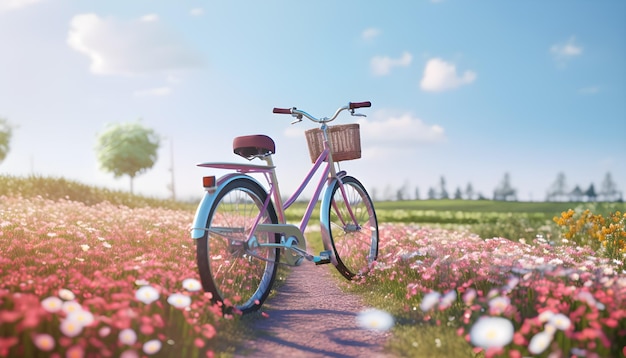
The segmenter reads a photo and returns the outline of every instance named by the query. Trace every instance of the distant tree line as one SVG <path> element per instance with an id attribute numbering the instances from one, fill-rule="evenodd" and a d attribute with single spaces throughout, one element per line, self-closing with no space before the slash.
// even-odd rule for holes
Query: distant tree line
<path id="1" fill-rule="evenodd" d="M 425 197 L 421 197 L 419 189 L 416 187 L 411 196 L 411 190 L 408 182 L 406 182 L 399 188 L 395 190 L 387 186 L 381 196 L 377 189 L 372 190 L 373 199 L 392 200 L 400 201 L 405 200 L 423 199 L 436 200 L 440 199 L 475 200 L 485 200 L 490 199 L 500 201 L 518 201 L 517 190 L 512 185 L 509 173 L 505 173 L 502 180 L 494 190 L 491 198 L 487 197 L 481 193 L 474 190 L 473 185 L 469 182 L 464 189 L 457 187 L 451 195 L 446 187 L 446 179 L 441 175 L 438 185 L 429 188 Z M 545 201 L 561 201 L 584 202 L 604 201 L 609 202 L 623 202 L 623 193 L 619 190 L 610 172 L 607 172 L 598 191 L 592 182 L 584 191 L 578 184 L 572 190 L 568 189 L 565 174 L 561 172 L 557 176 L 556 180 L 549 188 L 546 194 Z"/>

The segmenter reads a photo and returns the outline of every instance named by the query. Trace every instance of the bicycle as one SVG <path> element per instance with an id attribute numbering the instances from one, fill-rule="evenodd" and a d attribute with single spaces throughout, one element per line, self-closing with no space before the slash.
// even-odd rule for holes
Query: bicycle
<path id="1" fill-rule="evenodd" d="M 224 169 L 232 171 L 216 180 L 216 176 L 203 176 L 203 186 L 206 192 L 197 208 L 190 235 L 196 241 L 198 270 L 204 290 L 211 293 L 213 301 L 242 313 L 258 310 L 267 298 L 274 282 L 279 264 L 298 266 L 306 259 L 318 265 L 332 263 L 346 279 L 352 280 L 364 275 L 378 254 L 378 224 L 373 203 L 362 183 L 339 168 L 337 162 L 361 158 L 359 124 L 327 126 L 343 111 L 348 110 L 352 116 L 366 116 L 354 111 L 359 108 L 370 107 L 371 102 L 353 102 L 337 109 L 332 117 L 317 118 L 297 108 L 274 108 L 273 113 L 290 115 L 296 118 L 291 124 L 301 122 L 304 116 L 321 127 L 305 131 L 313 166 L 291 197 L 284 202 L 281 196 L 272 156 L 276 151 L 274 140 L 264 135 L 250 135 L 233 138 L 233 152 L 249 160 L 261 159 L 267 164 L 213 162 L 197 164 L 201 167 Z M 298 198 L 319 170 L 322 174 L 299 225 L 287 224 L 284 213 Z M 320 224 L 324 250 L 318 256 L 308 252 L 304 232 L 320 198 Z M 267 190 L 251 174 L 263 174 L 268 186 Z"/>

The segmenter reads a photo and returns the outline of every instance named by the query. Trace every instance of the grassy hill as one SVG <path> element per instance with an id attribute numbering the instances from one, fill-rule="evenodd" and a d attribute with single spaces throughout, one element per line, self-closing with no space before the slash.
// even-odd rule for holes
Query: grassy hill
<path id="1" fill-rule="evenodd" d="M 20 177 L 0 175 L 0 196 L 12 196 L 31 197 L 40 196 L 47 199 L 54 200 L 66 200 L 82 202 L 88 205 L 92 205 L 106 201 L 116 205 L 124 205 L 132 208 L 137 207 L 144 207 L 148 206 L 172 209 L 195 209 L 196 204 L 186 203 L 134 195 L 127 192 L 113 190 L 86 185 L 76 181 L 59 178 L 36 176 Z"/>

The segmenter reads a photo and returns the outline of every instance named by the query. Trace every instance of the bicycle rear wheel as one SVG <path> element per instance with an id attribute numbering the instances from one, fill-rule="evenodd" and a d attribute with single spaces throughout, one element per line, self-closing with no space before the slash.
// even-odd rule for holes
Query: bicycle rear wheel
<path id="1" fill-rule="evenodd" d="M 361 183 L 353 177 L 347 176 L 340 179 L 343 184 L 345 195 L 345 200 L 338 180 L 331 189 L 331 200 L 326 201 L 321 209 L 322 225 L 327 228 L 332 248 L 335 253 L 336 262 L 335 266 L 344 277 L 350 280 L 362 275 L 368 270 L 371 263 L 377 258 L 379 237 L 377 220 L 375 210 L 371 198 Z"/>
<path id="2" fill-rule="evenodd" d="M 214 302 L 224 303 L 224 310 L 230 310 L 234 307 L 244 313 L 255 311 L 263 304 L 271 289 L 276 275 L 279 259 L 279 249 L 258 246 L 264 243 L 280 243 L 280 235 L 275 233 L 259 232 L 251 237 L 250 232 L 259 218 L 259 223 L 278 223 L 274 207 L 270 201 L 266 210 L 262 212 L 267 193 L 257 182 L 246 178 L 238 178 L 228 184 L 218 192 L 207 217 L 205 235 L 197 241 L 197 261 L 202 284 L 205 290 L 212 293 Z"/>

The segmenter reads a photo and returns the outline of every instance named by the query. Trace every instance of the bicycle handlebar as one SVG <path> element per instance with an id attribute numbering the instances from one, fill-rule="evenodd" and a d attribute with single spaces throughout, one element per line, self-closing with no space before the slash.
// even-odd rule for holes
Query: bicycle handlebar
<path id="1" fill-rule="evenodd" d="M 350 109 L 362 108 L 371 107 L 371 103 L 370 101 L 367 101 L 363 102 L 350 102 L 349 105 Z"/>
<path id="2" fill-rule="evenodd" d="M 359 108 L 371 107 L 371 101 L 366 101 L 364 102 L 349 102 L 347 106 L 340 107 L 335 113 L 332 117 L 316 118 L 304 111 L 299 110 L 295 107 L 291 108 L 274 108 L 272 113 L 281 114 L 289 114 L 301 121 L 302 117 L 306 117 L 312 121 L 318 123 L 327 123 L 332 121 L 344 110 L 350 110 L 352 115 L 356 115 L 353 110 Z"/>

